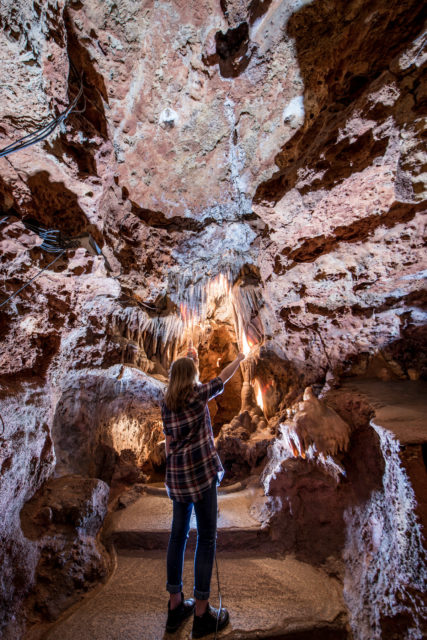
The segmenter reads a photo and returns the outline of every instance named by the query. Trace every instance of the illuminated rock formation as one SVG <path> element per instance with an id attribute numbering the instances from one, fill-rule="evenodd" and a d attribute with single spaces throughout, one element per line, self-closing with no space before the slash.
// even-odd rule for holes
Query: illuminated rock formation
<path id="1" fill-rule="evenodd" d="M 118 487 L 156 474 L 164 459 L 158 404 L 170 365 L 190 336 L 199 351 L 202 380 L 215 376 L 242 348 L 243 339 L 258 345 L 253 372 L 240 372 L 212 408 L 215 436 L 236 477 L 261 469 L 271 440 L 273 452 L 280 453 L 274 498 L 289 490 L 296 514 L 311 513 L 310 526 L 321 519 L 322 511 L 295 495 L 286 478 L 305 476 L 314 494 L 323 492 L 334 503 L 340 469 L 357 468 L 357 454 L 371 447 L 374 460 L 379 445 L 368 429 L 349 430 L 314 398 L 326 383 L 337 386 L 346 374 L 393 380 L 422 380 L 427 374 L 424 272 L 427 267 L 424 244 L 426 183 L 425 156 L 425 6 L 416 0 L 300 0 L 205 0 L 148 2 L 87 0 L 5 0 L 0 6 L 0 147 L 6 146 L 64 112 L 83 84 L 83 96 L 73 114 L 43 141 L 0 159 L 0 329 L 1 561 L 5 577 L 0 589 L 4 602 L 0 626 L 7 640 L 19 638 L 28 621 L 25 602 L 41 556 L 38 545 L 22 533 L 20 510 L 55 473 L 94 475 Z M 308 385 L 314 390 L 292 421 L 298 453 L 315 445 L 326 459 L 333 454 L 339 468 L 333 473 L 317 461 L 286 456 L 281 425 Z M 337 535 L 321 536 L 313 553 L 319 559 L 342 548 L 343 528 L 338 526 L 345 499 L 331 516 Z M 80 238 L 61 255 L 47 252 L 39 229 L 63 239 Z M 286 548 L 299 537 L 292 524 Z M 372 478 L 371 489 L 380 482 L 372 469 Z M 308 538 L 296 548 L 309 550 Z"/>
<path id="2" fill-rule="evenodd" d="M 336 455 L 339 451 L 344 452 L 348 449 L 350 433 L 350 428 L 338 414 L 324 403 L 318 400 L 309 386 L 304 390 L 303 401 L 299 403 L 298 410 L 293 418 L 294 430 L 296 436 L 299 442 L 299 451 L 304 454 L 311 446 L 316 451 L 324 455 Z"/>

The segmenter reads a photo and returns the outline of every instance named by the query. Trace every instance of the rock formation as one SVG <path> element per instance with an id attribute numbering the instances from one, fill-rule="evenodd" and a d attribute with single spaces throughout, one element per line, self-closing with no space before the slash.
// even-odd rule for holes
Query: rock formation
<path id="1" fill-rule="evenodd" d="M 282 454 L 275 479 L 267 484 L 273 500 L 287 494 L 296 516 L 282 547 L 309 556 L 309 542 L 297 533 L 323 519 L 315 494 L 333 502 L 328 522 L 312 556 L 320 562 L 344 548 L 343 513 L 359 490 L 365 503 L 380 484 L 384 464 L 379 435 L 372 432 L 367 415 L 318 402 L 346 376 L 376 377 L 386 381 L 424 379 L 427 373 L 424 278 L 426 266 L 424 242 L 426 183 L 425 131 L 427 42 L 425 5 L 415 0 L 188 0 L 105 2 L 101 0 L 5 0 L 0 7 L 0 148 L 4 148 L 62 115 L 83 88 L 74 111 L 41 142 L 0 157 L 0 509 L 0 561 L 2 565 L 0 628 L 6 638 L 19 638 L 34 619 L 32 610 L 48 553 L 67 555 L 75 537 L 77 566 L 88 588 L 108 570 L 92 528 L 90 550 L 79 547 L 82 533 L 71 520 L 61 547 L 52 544 L 53 511 L 46 493 L 64 478 L 90 477 L 94 512 L 102 521 L 108 484 L 113 495 L 129 484 L 156 477 L 165 461 L 159 402 L 171 363 L 191 336 L 199 352 L 201 380 L 214 376 L 247 344 L 254 356 L 250 372 L 243 370 L 211 407 L 215 434 L 229 471 L 237 478 L 264 467 L 271 449 Z M 22 519 L 36 500 L 46 531 L 30 535 Z M 369 481 L 363 489 L 346 486 L 365 449 Z M 283 455 L 287 427 L 300 454 L 314 444 L 319 455 L 312 459 Z M 283 532 L 291 507 L 272 511 L 272 527 Z M 70 603 L 63 593 L 50 597 L 50 618 Z M 304 477 L 311 486 L 311 495 L 297 495 Z M 319 463 L 320 452 L 336 464 L 328 467 Z M 302 399 L 303 390 L 310 386 L 314 393 Z"/>
<path id="2" fill-rule="evenodd" d="M 330 455 L 334 456 L 340 451 L 344 451 L 348 450 L 350 429 L 349 425 L 332 409 L 317 399 L 310 387 L 307 387 L 304 392 L 303 401 L 299 403 L 298 410 L 294 417 L 294 421 L 293 430 L 298 442 L 298 452 L 304 456 L 306 451 L 311 447 L 317 452 L 325 456 Z"/>
<path id="3" fill-rule="evenodd" d="M 26 538 L 37 542 L 40 552 L 40 557 L 35 572 L 35 584 L 29 596 L 27 605 L 32 613 L 33 621 L 55 620 L 62 611 L 80 599 L 82 591 L 86 591 L 99 581 L 106 578 L 111 568 L 111 559 L 96 538 L 106 514 L 109 488 L 103 481 L 76 475 L 65 475 L 59 478 L 51 479 L 24 506 L 21 512 L 21 523 L 23 532 Z"/>

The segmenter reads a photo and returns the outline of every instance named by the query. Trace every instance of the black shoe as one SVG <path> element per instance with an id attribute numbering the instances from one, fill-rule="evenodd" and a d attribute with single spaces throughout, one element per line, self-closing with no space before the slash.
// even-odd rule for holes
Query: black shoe
<path id="1" fill-rule="evenodd" d="M 206 611 L 202 616 L 198 616 L 194 615 L 192 634 L 192 638 L 201 638 L 215 632 L 216 630 L 221 631 L 229 622 L 229 614 L 226 608 L 220 608 L 218 619 L 218 610 L 208 604 Z M 216 625 L 218 620 L 218 626 Z"/>
<path id="2" fill-rule="evenodd" d="M 181 591 L 181 604 L 177 607 L 171 610 L 170 608 L 170 604 L 168 601 L 168 614 L 166 626 L 166 631 L 170 633 L 177 631 L 183 621 L 191 615 L 194 609 L 195 605 L 195 600 L 192 598 L 184 601 L 184 595 Z"/>

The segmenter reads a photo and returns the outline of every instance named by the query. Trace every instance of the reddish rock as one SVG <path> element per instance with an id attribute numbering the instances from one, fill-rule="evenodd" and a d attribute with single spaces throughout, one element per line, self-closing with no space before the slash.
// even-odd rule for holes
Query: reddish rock
<path id="1" fill-rule="evenodd" d="M 79 600 L 85 592 L 97 585 L 99 581 L 105 579 L 112 567 L 112 560 L 96 537 L 106 515 L 109 490 L 107 485 L 101 480 L 75 475 L 51 479 L 25 504 L 20 514 L 22 530 L 25 537 L 36 542 L 39 557 L 35 571 L 34 582 L 24 605 L 29 623 L 52 621 L 57 619 L 61 612 Z"/>
<path id="2" fill-rule="evenodd" d="M 340 398 L 339 413 L 347 412 L 346 418 L 351 426 L 351 437 L 342 451 L 332 456 L 326 453 L 318 455 L 312 448 L 298 450 L 289 437 L 289 426 L 285 423 L 280 426 L 279 435 L 269 448 L 269 459 L 263 473 L 266 492 L 270 497 L 270 524 L 273 537 L 281 548 L 287 552 L 294 551 L 300 557 L 316 563 L 325 563 L 330 556 L 340 560 L 347 536 L 343 513 L 353 504 L 363 504 L 381 484 L 384 465 L 377 436 L 369 426 L 368 419 L 372 411 L 366 401 L 361 404 L 358 398 L 350 395 L 344 400 Z M 349 435 L 349 426 L 334 412 L 337 422 L 341 421 L 345 425 L 346 439 Z M 293 418 L 298 423 L 298 416 L 305 415 L 304 410 Z M 313 436 L 318 425 L 312 422 Z M 351 412 L 355 413 L 356 421 L 351 420 Z M 326 435 L 327 422 L 323 426 Z M 331 440 L 333 436 L 333 426 L 330 433 Z M 311 402 L 305 401 L 304 406 Z M 361 405 L 365 411 L 360 411 Z"/>
<path id="3" fill-rule="evenodd" d="M 61 474 L 72 473 L 98 477 L 108 482 L 128 480 L 134 482 L 144 479 L 143 471 L 153 471 L 153 466 L 160 466 L 164 460 L 164 451 L 158 450 L 160 441 L 164 439 L 160 414 L 160 404 L 165 384 L 136 370 L 117 367 L 107 370 L 82 371 L 67 378 L 56 407 L 52 430 L 56 453 L 56 471 Z"/>
<path id="4" fill-rule="evenodd" d="M 45 271 L 0 310 L 0 413 L 6 426 L 0 441 L 3 587 L 10 638 L 22 635 L 20 604 L 34 579 L 38 558 L 33 544 L 23 537 L 18 515 L 23 505 L 53 473 L 56 464 L 69 472 L 97 474 L 120 483 L 160 469 L 164 456 L 157 404 L 170 364 L 182 348 L 189 327 L 182 322 L 181 303 L 194 311 L 203 380 L 213 376 L 242 348 L 242 329 L 260 345 L 254 374 L 263 392 L 263 409 L 275 436 L 285 412 L 309 384 L 316 391 L 346 375 L 375 376 L 384 380 L 425 378 L 426 354 L 423 274 L 426 266 L 423 238 L 425 219 L 425 42 L 422 4 L 414 0 L 314 2 L 227 1 L 221 2 L 123 3 L 7 0 L 0 8 L 1 87 L 0 148 L 31 132 L 64 111 L 79 89 L 81 72 L 85 98 L 74 113 L 44 141 L 0 160 L 0 245 L 1 303 L 46 267 Z M 255 412 L 240 408 L 243 377 L 237 374 L 215 406 L 214 429 L 227 435 L 227 449 L 251 469 L 267 446 Z M 77 242 L 50 267 L 55 256 L 40 248 L 41 238 L 23 224 L 30 219 Z M 233 284 L 203 307 L 201 294 L 220 272 Z M 335 499 L 334 479 L 315 466 L 317 492 Z M 342 543 L 339 532 L 330 544 L 322 537 L 315 555 Z M 324 531 L 332 531 L 340 516 L 340 502 Z M 345 407 L 342 418 L 363 425 L 366 415 L 347 417 Z M 126 393 L 116 388 L 122 376 L 128 385 Z M 49 522 L 51 512 L 42 509 L 41 520 Z M 89 233 L 103 254 L 88 244 Z M 305 540 L 298 548 L 308 552 Z"/>

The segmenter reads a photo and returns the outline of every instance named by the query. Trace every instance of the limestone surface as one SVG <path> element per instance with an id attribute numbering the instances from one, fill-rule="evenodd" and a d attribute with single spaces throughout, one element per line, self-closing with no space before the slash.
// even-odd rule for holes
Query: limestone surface
<path id="1" fill-rule="evenodd" d="M 230 611 L 231 624 L 221 633 L 221 638 L 237 640 L 248 640 L 273 637 L 294 638 L 324 637 L 338 640 L 347 638 L 345 609 L 337 580 L 309 565 L 297 561 L 293 558 L 279 559 L 273 557 L 224 552 L 218 559 L 223 603 Z M 85 640 L 116 640 L 124 636 L 130 640 L 156 640 L 173 637 L 165 633 L 167 597 L 165 590 L 166 573 L 163 552 L 147 552 L 128 551 L 119 555 L 117 569 L 107 586 L 65 620 L 54 627 L 47 635 L 47 640 L 53 640 L 58 637 L 69 640 L 78 636 Z M 189 558 L 184 568 L 184 586 L 186 595 L 191 593 L 193 581 L 191 564 Z M 184 640 L 191 637 L 191 620 L 174 637 Z M 215 601 L 216 595 L 214 586 L 212 596 Z"/>
<path id="2" fill-rule="evenodd" d="M 278 428 L 284 414 L 310 385 L 316 393 L 349 375 L 401 381 L 424 379 L 427 373 L 425 316 L 426 90 L 425 5 L 417 0 L 156 0 L 109 2 L 101 0 L 3 0 L 0 4 L 0 149 L 40 128 L 64 112 L 82 87 L 84 93 L 74 112 L 43 141 L 0 158 L 0 550 L 2 569 L 0 630 L 8 638 L 21 638 L 27 623 L 24 603 L 35 580 L 38 557 L 37 544 L 24 536 L 19 515 L 23 507 L 55 473 L 93 476 L 112 484 L 112 493 L 163 471 L 164 455 L 158 403 L 172 362 L 190 336 L 199 349 L 202 381 L 212 378 L 245 345 L 257 351 L 252 390 L 261 389 L 264 418 L 253 411 L 224 429 L 225 451 L 238 459 L 236 476 L 264 462 L 270 436 L 282 451 Z M 344 408 L 354 429 L 347 455 L 369 448 L 367 486 L 355 479 L 355 492 L 365 497 L 378 481 L 374 471 L 378 443 L 366 427 L 365 403 L 352 399 Z M 242 372 L 212 408 L 215 435 L 241 413 Z M 331 524 L 339 520 L 343 503 L 337 505 L 334 475 L 314 467 L 315 491 L 332 498 Z M 342 547 L 343 531 L 339 526 L 335 537 L 321 536 L 316 558 Z M 294 506 L 304 524 L 312 517 L 317 527 L 322 514 L 305 498 Z M 285 458 L 279 464 L 297 466 L 297 476 L 307 463 Z M 288 490 L 284 473 L 278 473 L 277 491 Z M 344 428 L 338 439 L 342 450 L 347 441 Z M 359 469 L 356 453 L 348 469 Z M 254 446 L 242 438 L 252 431 Z"/>

